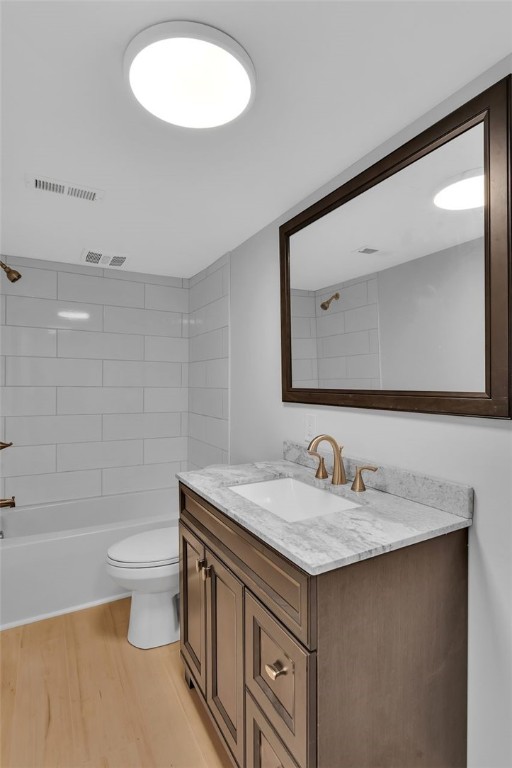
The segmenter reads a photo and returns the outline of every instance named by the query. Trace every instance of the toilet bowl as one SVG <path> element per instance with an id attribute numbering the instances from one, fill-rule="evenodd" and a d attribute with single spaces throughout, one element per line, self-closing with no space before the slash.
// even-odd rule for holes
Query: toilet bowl
<path id="1" fill-rule="evenodd" d="M 131 608 L 128 635 L 128 641 L 137 648 L 148 649 L 172 643 L 179 639 L 178 595 L 179 589 L 179 548 L 178 529 L 174 526 L 150 530 L 127 538 L 113 545 L 108 549 L 106 569 L 109 574 L 121 587 L 132 592 Z"/>

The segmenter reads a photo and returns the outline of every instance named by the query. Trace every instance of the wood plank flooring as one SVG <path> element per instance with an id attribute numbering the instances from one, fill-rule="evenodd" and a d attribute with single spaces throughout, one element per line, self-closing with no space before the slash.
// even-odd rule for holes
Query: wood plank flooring
<path id="1" fill-rule="evenodd" d="M 1 768 L 232 768 L 218 738 L 194 691 L 189 691 L 184 681 L 178 643 L 146 651 L 134 648 L 126 640 L 130 602 L 126 599 L 0 632 L 1 675 Z"/>

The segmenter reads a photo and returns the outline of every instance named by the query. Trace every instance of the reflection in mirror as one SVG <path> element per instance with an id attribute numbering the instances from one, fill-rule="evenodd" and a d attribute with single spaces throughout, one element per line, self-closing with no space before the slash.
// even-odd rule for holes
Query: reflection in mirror
<path id="1" fill-rule="evenodd" d="M 292 386 L 301 388 L 483 392 L 485 388 L 485 253 L 484 206 L 484 123 L 480 123 L 290 236 L 290 264 L 292 364 Z"/>

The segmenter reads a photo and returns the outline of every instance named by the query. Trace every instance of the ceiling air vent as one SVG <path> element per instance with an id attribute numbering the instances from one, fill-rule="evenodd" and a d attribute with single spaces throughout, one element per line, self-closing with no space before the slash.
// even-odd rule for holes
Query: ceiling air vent
<path id="1" fill-rule="evenodd" d="M 83 249 L 81 256 L 81 261 L 90 265 L 103 268 L 108 267 L 119 268 L 125 265 L 127 257 L 118 255 L 108 254 L 102 252 Z"/>
<path id="2" fill-rule="evenodd" d="M 40 191 L 47 192 L 89 201 L 93 202 L 102 199 L 105 191 L 97 189 L 89 188 L 66 182 L 40 176 L 28 175 L 25 178 L 27 187 Z"/>
<path id="3" fill-rule="evenodd" d="M 368 255 L 378 252 L 378 249 L 365 246 L 355 250 L 354 253 L 358 253 Z"/>

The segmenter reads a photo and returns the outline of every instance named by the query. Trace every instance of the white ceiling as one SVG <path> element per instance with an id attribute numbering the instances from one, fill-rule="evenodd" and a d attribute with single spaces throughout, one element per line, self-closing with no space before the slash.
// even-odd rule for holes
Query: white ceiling
<path id="1" fill-rule="evenodd" d="M 2 2 L 2 136 L 3 236 L 1 246 L 3 254 L 78 263 L 83 248 L 129 256 L 127 270 L 188 277 L 229 251 L 368 152 L 511 52 L 512 5 L 508 2 L 343 2 L 246 1 L 127 2 L 123 0 L 15 2 Z M 161 21 L 183 19 L 211 24 L 230 34 L 248 51 L 256 68 L 257 90 L 254 105 L 242 119 L 222 128 L 194 132 L 166 125 L 139 108 L 123 82 L 123 53 L 128 43 L 141 29 Z M 27 172 L 106 191 L 103 200 L 93 203 L 35 191 L 24 185 Z"/>
<path id="2" fill-rule="evenodd" d="M 314 291 L 365 275 L 371 274 L 409 261 L 481 238 L 483 251 L 484 223 L 484 209 L 446 210 L 435 207 L 433 200 L 436 193 L 468 171 L 484 171 L 484 140 L 482 122 L 394 175 L 304 228 L 290 238 L 290 280 L 292 288 Z M 355 252 L 364 247 L 378 249 L 376 254 L 363 254 Z"/>

